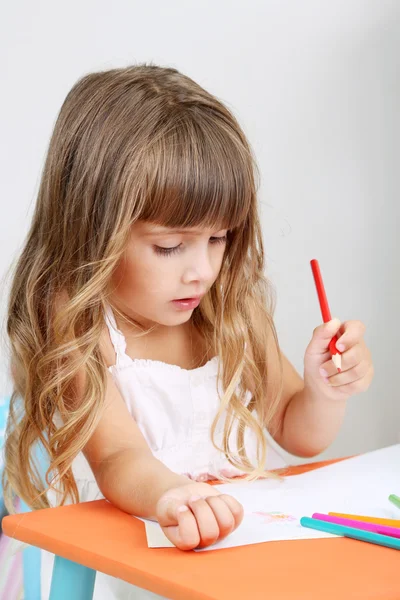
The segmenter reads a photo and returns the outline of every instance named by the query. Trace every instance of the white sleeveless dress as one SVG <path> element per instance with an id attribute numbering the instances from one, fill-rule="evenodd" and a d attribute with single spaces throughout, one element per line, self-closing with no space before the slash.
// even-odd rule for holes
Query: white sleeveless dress
<path id="1" fill-rule="evenodd" d="M 217 386 L 218 357 L 214 357 L 201 367 L 189 370 L 159 361 L 139 358 L 133 359 L 126 354 L 126 342 L 123 334 L 117 327 L 112 309 L 108 305 L 105 318 L 116 356 L 115 365 L 108 367 L 126 405 L 145 438 L 155 457 L 176 473 L 183 474 L 196 481 L 216 480 L 220 474 L 231 477 L 244 474 L 229 463 L 225 457 L 214 448 L 210 436 L 210 428 L 220 403 Z M 154 600 L 162 597 L 97 572 L 94 600 Z M 103 498 L 87 461 L 81 453 L 75 460 L 72 467 L 82 502 Z M 266 470 L 287 466 L 280 449 L 267 433 L 268 446 Z M 42 555 L 42 600 L 48 600 L 53 556 L 43 550 Z M 256 442 L 253 433 L 247 429 L 245 436 L 246 447 L 249 458 L 255 457 Z M 216 442 L 222 440 L 224 416 L 217 425 Z M 233 429 L 231 447 L 235 448 L 235 429 Z M 54 497 L 49 493 L 49 501 L 55 503 Z M 252 398 L 249 392 L 247 398 Z"/>

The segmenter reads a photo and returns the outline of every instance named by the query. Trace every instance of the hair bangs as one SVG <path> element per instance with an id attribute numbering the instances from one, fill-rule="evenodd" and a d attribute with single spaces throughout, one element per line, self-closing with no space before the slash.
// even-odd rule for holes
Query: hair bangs
<path id="1" fill-rule="evenodd" d="M 252 155 L 242 142 L 223 121 L 220 127 L 214 122 L 206 121 L 203 116 L 200 123 L 195 119 L 179 119 L 175 126 L 157 139 L 150 149 L 143 162 L 145 170 L 142 210 L 138 218 L 167 227 L 176 228 L 205 227 L 227 229 L 231 230 L 239 227 L 245 222 L 254 199 L 255 189 Z"/>

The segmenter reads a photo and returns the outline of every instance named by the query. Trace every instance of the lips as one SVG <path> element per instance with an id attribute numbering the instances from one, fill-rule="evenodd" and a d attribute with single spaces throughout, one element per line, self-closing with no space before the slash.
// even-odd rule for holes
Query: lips
<path id="1" fill-rule="evenodd" d="M 196 301 L 201 299 L 201 297 L 199 296 L 193 296 L 195 297 L 190 297 L 177 299 L 174 301 L 182 301 L 180 302 L 187 301 L 185 302 L 192 301 Z"/>
<path id="2" fill-rule="evenodd" d="M 199 295 L 188 297 L 176 299 L 174 301 L 182 302 L 183 301 L 200 301 L 202 298 L 204 294 L 200 294 L 202 295 Z"/>
<path id="3" fill-rule="evenodd" d="M 201 296 L 197 296 L 197 297 L 178 299 L 172 301 L 175 307 L 179 310 L 190 310 L 195 308 L 199 305 L 201 300 Z"/>

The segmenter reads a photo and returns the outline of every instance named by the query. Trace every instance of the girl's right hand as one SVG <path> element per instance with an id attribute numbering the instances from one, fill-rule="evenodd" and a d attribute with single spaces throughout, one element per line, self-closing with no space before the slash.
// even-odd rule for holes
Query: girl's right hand
<path id="1" fill-rule="evenodd" d="M 164 493 L 157 503 L 156 512 L 157 519 L 166 537 L 179 549 L 186 550 L 204 547 L 215 543 L 228 535 L 237 528 L 243 518 L 243 507 L 236 499 L 229 495 L 223 494 L 207 483 L 194 483 L 171 489 Z"/>

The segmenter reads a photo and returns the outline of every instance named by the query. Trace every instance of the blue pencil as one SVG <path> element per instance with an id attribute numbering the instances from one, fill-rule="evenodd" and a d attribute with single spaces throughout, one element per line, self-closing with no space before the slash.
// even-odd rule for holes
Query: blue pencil
<path id="1" fill-rule="evenodd" d="M 303 526 L 337 535 L 351 538 L 400 550 L 400 539 L 363 530 L 336 524 L 302 516 L 299 523 Z"/>

